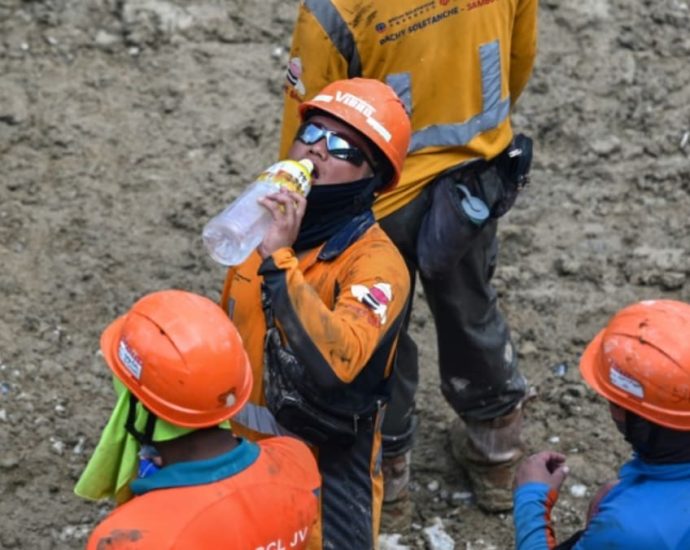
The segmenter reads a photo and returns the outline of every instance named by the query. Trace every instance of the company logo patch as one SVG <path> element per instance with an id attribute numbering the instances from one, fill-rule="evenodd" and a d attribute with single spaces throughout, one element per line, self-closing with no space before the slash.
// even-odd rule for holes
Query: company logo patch
<path id="1" fill-rule="evenodd" d="M 118 357 L 128 371 L 138 380 L 140 379 L 143 366 L 141 362 L 136 355 L 136 353 L 128 346 L 124 340 L 120 340 L 118 348 Z"/>
<path id="2" fill-rule="evenodd" d="M 289 85 L 293 86 L 296 92 L 301 95 L 305 94 L 306 90 L 301 78 L 303 72 L 301 59 L 298 57 L 293 57 L 288 63 L 286 75 L 286 79 Z"/>
<path id="3" fill-rule="evenodd" d="M 388 306 L 392 298 L 392 288 L 390 284 L 386 283 L 377 283 L 369 288 L 363 285 L 351 285 L 351 291 L 354 297 L 370 309 L 380 320 L 383 325 L 387 320 L 387 312 Z"/>

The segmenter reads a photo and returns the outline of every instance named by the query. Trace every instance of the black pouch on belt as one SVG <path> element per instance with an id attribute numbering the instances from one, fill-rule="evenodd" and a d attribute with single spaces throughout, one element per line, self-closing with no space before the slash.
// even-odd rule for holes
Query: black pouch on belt
<path id="1" fill-rule="evenodd" d="M 502 184 L 500 197 L 492 207 L 491 212 L 492 217 L 498 218 L 507 213 L 514 203 L 519 193 L 529 182 L 529 175 L 533 152 L 533 140 L 523 134 L 517 134 L 510 146 L 491 162 L 496 168 Z"/>
<path id="2" fill-rule="evenodd" d="M 532 155 L 532 139 L 518 133 L 509 147 L 491 161 L 475 160 L 440 176 L 433 184 L 431 202 L 422 222 L 417 240 L 417 253 L 420 273 L 427 279 L 441 279 L 454 268 L 470 247 L 474 239 L 489 220 L 501 217 L 512 207 L 521 189 L 527 184 Z"/>

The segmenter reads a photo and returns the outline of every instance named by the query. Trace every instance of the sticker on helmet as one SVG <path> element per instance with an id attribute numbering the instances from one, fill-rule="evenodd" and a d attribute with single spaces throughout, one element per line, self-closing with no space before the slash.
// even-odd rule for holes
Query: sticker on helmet
<path id="1" fill-rule="evenodd" d="M 120 340 L 118 348 L 118 356 L 120 360 L 129 372 L 138 380 L 140 379 L 143 366 L 142 364 L 133 351 L 126 343 L 124 340 Z"/>
<path id="2" fill-rule="evenodd" d="M 638 381 L 624 374 L 615 368 L 613 366 L 610 370 L 610 380 L 613 385 L 620 389 L 641 399 L 644 399 L 644 388 Z"/>
<path id="3" fill-rule="evenodd" d="M 369 288 L 363 285 L 351 285 L 351 293 L 362 303 L 370 309 L 380 320 L 382 324 L 386 324 L 388 306 L 392 298 L 392 288 L 390 284 L 386 283 L 377 283 Z"/>

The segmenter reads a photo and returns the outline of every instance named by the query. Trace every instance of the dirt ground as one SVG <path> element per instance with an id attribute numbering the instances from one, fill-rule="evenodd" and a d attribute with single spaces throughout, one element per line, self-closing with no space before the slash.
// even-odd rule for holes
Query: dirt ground
<path id="1" fill-rule="evenodd" d="M 71 489 L 93 448 L 113 402 L 109 376 L 97 352 L 100 330 L 141 295 L 161 288 L 185 288 L 217 299 L 224 273 L 204 252 L 199 235 L 204 222 L 235 196 L 250 178 L 275 159 L 286 51 L 297 4 L 295 0 L 173 2 L 162 0 L 0 0 L 0 393 L 0 549 L 78 549 L 109 505 L 80 501 Z M 540 49 L 535 72 L 514 116 L 516 128 L 533 136 L 537 145 L 532 184 L 501 223 L 501 264 L 496 277 L 502 305 L 513 327 L 523 370 L 539 394 L 528 410 L 526 437 L 531 449 L 553 448 L 568 453 L 571 471 L 554 514 L 559 537 L 582 526 L 582 514 L 597 485 L 612 476 L 629 451 L 610 423 L 606 407 L 581 381 L 576 364 L 585 343 L 617 308 L 642 298 L 665 297 L 690 301 L 690 15 L 685 0 L 541 0 Z M 447 456 L 447 429 L 453 416 L 438 390 L 433 323 L 419 294 L 413 320 L 424 368 L 419 396 L 421 427 L 413 458 L 415 520 L 409 534 L 387 538 L 387 548 L 425 548 L 429 543 L 425 528 L 439 524 L 460 549 L 509 549 L 513 544 L 511 515 L 485 516 L 467 497 L 465 480 Z"/>

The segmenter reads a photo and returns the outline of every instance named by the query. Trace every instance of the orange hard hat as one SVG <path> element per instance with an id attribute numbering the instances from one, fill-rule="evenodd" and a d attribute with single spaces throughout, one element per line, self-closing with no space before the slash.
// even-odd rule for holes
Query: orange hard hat
<path id="1" fill-rule="evenodd" d="M 318 109 L 348 124 L 369 139 L 383 153 L 394 171 L 391 179 L 382 186 L 381 192 L 392 190 L 398 183 L 411 138 L 411 127 L 409 118 L 401 101 L 391 87 L 375 79 L 355 78 L 336 81 L 327 85 L 313 98 L 300 104 L 299 111 L 303 121 L 310 110 Z"/>
<path id="2" fill-rule="evenodd" d="M 645 301 L 626 307 L 613 316 L 605 328 L 599 332 L 587 347 L 580 361 L 580 370 L 583 377 L 594 390 L 610 401 L 656 424 L 681 431 L 690 431 L 690 305 L 672 300 Z"/>
<path id="3" fill-rule="evenodd" d="M 252 386 L 252 372 L 240 335 L 232 322 L 219 306 L 205 297 L 179 290 L 165 290 L 150 294 L 137 301 L 129 312 L 109 325 L 101 337 L 101 349 L 107 363 L 115 375 L 141 402 L 154 415 L 174 425 L 192 428 L 200 428 L 216 425 L 234 415 L 248 399 Z"/>

